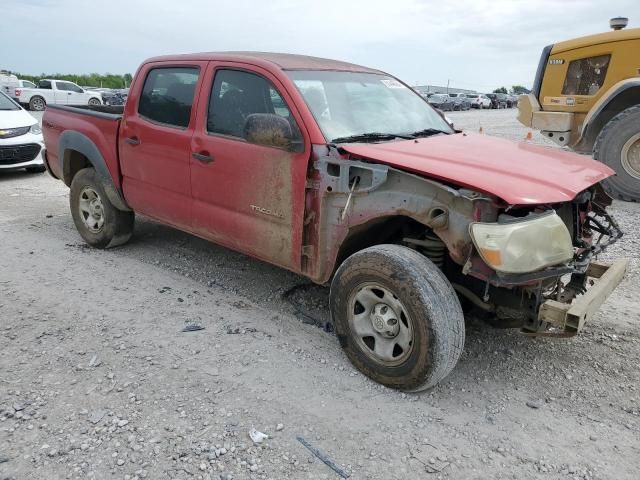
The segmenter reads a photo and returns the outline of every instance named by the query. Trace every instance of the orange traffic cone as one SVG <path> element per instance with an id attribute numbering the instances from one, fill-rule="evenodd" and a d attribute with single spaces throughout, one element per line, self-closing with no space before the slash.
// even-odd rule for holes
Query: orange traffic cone
<path id="1" fill-rule="evenodd" d="M 532 139 L 532 132 L 530 131 L 528 131 L 525 137 L 525 141 L 531 141 Z"/>

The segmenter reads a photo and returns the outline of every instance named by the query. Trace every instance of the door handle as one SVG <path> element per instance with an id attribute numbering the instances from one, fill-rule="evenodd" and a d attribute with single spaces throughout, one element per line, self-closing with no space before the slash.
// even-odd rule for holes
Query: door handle
<path id="1" fill-rule="evenodd" d="M 140 140 L 136 137 L 135 136 L 133 137 L 129 137 L 125 138 L 125 142 L 128 144 L 135 146 L 140 144 Z"/>
<path id="2" fill-rule="evenodd" d="M 203 163 L 210 163 L 214 161 L 214 158 L 207 152 L 195 152 L 191 154 L 193 158 Z"/>

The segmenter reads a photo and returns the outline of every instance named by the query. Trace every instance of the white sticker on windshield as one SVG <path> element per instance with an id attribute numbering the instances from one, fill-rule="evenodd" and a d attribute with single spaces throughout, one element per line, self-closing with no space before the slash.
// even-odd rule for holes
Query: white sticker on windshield
<path id="1" fill-rule="evenodd" d="M 394 79 L 385 79 L 383 80 L 379 80 L 388 88 L 406 88 L 403 84 L 398 81 Z"/>

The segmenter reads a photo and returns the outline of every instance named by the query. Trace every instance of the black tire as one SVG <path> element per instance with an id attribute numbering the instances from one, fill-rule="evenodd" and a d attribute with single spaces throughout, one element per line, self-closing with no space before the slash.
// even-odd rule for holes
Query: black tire
<path id="1" fill-rule="evenodd" d="M 624 110 L 609 121 L 601 131 L 595 143 L 593 155 L 595 159 L 607 165 L 616 171 L 616 175 L 605 179 L 602 184 L 606 192 L 614 198 L 627 201 L 640 202 L 640 178 L 635 178 L 624 168 L 622 155 L 625 144 L 640 133 L 640 104 Z"/>
<path id="2" fill-rule="evenodd" d="M 102 102 L 97 98 L 93 97 L 89 99 L 88 104 L 90 106 L 97 106 L 102 105 Z"/>
<path id="3" fill-rule="evenodd" d="M 33 111 L 41 111 L 45 110 L 46 106 L 46 101 L 43 97 L 36 95 L 31 98 L 29 102 L 29 109 Z"/>
<path id="4" fill-rule="evenodd" d="M 29 173 L 35 173 L 33 174 L 39 173 L 43 173 L 47 170 L 46 169 L 44 165 L 38 165 L 34 166 L 26 167 L 25 170 Z"/>
<path id="5" fill-rule="evenodd" d="M 79 171 L 72 180 L 70 194 L 70 207 L 74 223 L 82 238 L 91 246 L 102 249 L 113 247 L 126 243 L 132 237 L 135 216 L 132 211 L 122 211 L 114 207 L 107 197 L 106 193 L 93 168 L 86 168 Z M 91 229 L 86 220 L 86 213 L 81 210 L 80 195 L 86 195 L 87 191 L 95 193 L 100 203 L 100 213 L 103 221 L 101 226 Z"/>
<path id="6" fill-rule="evenodd" d="M 333 278 L 330 293 L 330 310 L 339 341 L 347 356 L 357 369 L 375 381 L 390 387 L 410 391 L 418 391 L 431 388 L 448 375 L 456 364 L 463 350 L 465 334 L 464 317 L 458 297 L 443 273 L 428 259 L 414 250 L 398 245 L 379 245 L 357 252 L 344 261 Z M 413 332 L 410 347 L 398 355 L 402 362 L 389 364 L 376 359 L 372 347 L 367 347 L 364 340 L 368 338 L 378 341 L 375 337 L 362 337 L 356 334 L 349 319 L 365 314 L 372 325 L 380 319 L 353 299 L 365 288 L 376 289 L 372 284 L 380 286 L 405 308 L 407 316 L 397 315 L 406 326 L 408 321 Z M 392 356 L 396 353 L 397 344 L 393 349 Z M 360 311 L 356 312 L 359 304 Z"/>

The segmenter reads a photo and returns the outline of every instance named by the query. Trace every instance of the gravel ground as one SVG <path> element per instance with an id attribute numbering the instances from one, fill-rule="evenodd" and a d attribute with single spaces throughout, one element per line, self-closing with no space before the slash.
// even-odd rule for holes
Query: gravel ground
<path id="1" fill-rule="evenodd" d="M 87 248 L 75 231 L 68 209 L 67 187 L 45 175 L 7 173 L 0 175 L 0 296 L 0 479 L 325 479 L 340 478 L 297 440 L 298 435 L 322 451 L 354 479 L 450 478 L 455 479 L 637 479 L 640 466 L 640 386 L 639 223 L 640 204 L 615 203 L 612 210 L 628 235 L 610 249 L 603 260 L 624 256 L 632 258 L 627 278 L 578 337 L 566 340 L 536 339 L 493 328 L 469 317 L 465 350 L 453 374 L 431 391 L 410 396 L 377 385 L 355 371 L 341 352 L 334 336 L 316 325 L 328 321 L 326 290 L 290 273 L 139 217 L 131 244 L 105 252 Z M 449 113 L 457 127 L 522 140 L 528 132 L 515 122 L 515 110 Z M 253 427 L 269 437 L 255 444 L 248 434 Z M 201 325 L 205 330 L 182 332 L 188 325 Z M 535 133 L 532 142 L 548 144 Z"/>

